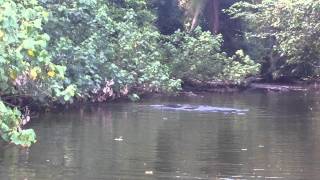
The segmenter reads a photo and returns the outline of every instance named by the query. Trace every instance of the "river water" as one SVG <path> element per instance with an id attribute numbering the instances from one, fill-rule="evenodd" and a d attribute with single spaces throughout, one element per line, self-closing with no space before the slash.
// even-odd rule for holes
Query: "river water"
<path id="1" fill-rule="evenodd" d="M 76 180 L 130 179 L 134 180 L 147 179 L 291 179 L 320 179 L 320 94 L 300 92 L 280 93 L 270 92 L 266 93 L 251 91 L 242 93 L 224 94 L 215 94 L 198 97 L 158 98 L 147 99 L 139 103 L 112 103 L 105 105 L 93 105 L 57 113 L 47 113 L 32 121 L 30 126 L 36 130 L 38 142 L 29 149 L 25 149 L 13 146 L 0 147 L 0 180 L 49 180 L 53 179 Z M 156 108 L 149 105 L 161 105 L 163 104 L 183 104 L 245 109 L 249 110 L 244 113 L 233 113 L 177 110 Z"/>

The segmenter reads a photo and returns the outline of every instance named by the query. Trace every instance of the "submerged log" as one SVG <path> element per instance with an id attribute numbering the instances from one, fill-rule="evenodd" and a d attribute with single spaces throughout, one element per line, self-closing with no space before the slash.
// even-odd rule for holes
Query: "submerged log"
<path id="1" fill-rule="evenodd" d="M 316 91 L 320 90 L 320 81 L 319 79 L 311 81 L 295 81 L 284 83 L 286 82 L 277 82 L 279 83 L 274 82 L 268 83 L 263 81 L 263 79 L 255 77 L 249 77 L 240 84 L 228 81 L 202 81 L 191 79 L 187 79 L 183 80 L 183 88 L 184 92 L 235 92 L 250 89 L 255 89 L 271 91 L 277 91 L 281 92 L 290 91 L 306 91 L 311 90 Z"/>
<path id="2" fill-rule="evenodd" d="M 248 86 L 252 89 L 259 89 L 271 91 L 306 91 L 310 88 L 304 86 L 294 85 L 285 85 L 273 84 L 257 83 L 253 83 Z"/>

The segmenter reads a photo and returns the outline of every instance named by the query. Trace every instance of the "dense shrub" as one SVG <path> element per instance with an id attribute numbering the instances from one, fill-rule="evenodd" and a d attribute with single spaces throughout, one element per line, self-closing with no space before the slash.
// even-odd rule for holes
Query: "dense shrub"
<path id="1" fill-rule="evenodd" d="M 155 18 L 148 0 L 123 0 L 119 1 L 89 0 L 39 0 L 30 0 L 0 0 L 0 131 L 0 135 L 4 140 L 25 146 L 28 146 L 35 141 L 35 133 L 31 130 L 22 130 L 22 126 L 26 124 L 30 119 L 25 101 L 32 102 L 41 105 L 53 103 L 70 103 L 75 99 L 79 100 L 104 101 L 121 96 L 127 96 L 133 100 L 138 99 L 137 92 L 170 92 L 180 89 L 182 80 L 193 79 L 204 81 L 229 81 L 235 83 L 240 83 L 248 76 L 256 74 L 260 67 L 241 51 L 237 51 L 234 56 L 228 57 L 221 49 L 222 37 L 197 29 L 191 33 L 178 31 L 171 35 L 161 35 L 155 25 Z M 23 114 L 15 106 L 25 110 Z"/>
<path id="2" fill-rule="evenodd" d="M 160 63 L 164 55 L 159 48 L 159 41 L 161 36 L 153 24 L 155 18 L 153 14 L 148 10 L 146 1 L 135 1 L 111 2 L 98 0 L 91 3 L 83 3 L 75 1 L 72 3 L 66 3 L 62 4 L 58 2 L 51 4 L 46 3 L 46 7 L 53 12 L 53 16 L 47 25 L 46 30 L 52 38 L 50 52 L 52 52 L 55 62 L 63 64 L 67 67 L 67 76 L 66 83 L 76 84 L 78 88 L 78 95 L 81 97 L 102 101 L 108 98 L 127 94 L 133 88 L 138 88 L 147 91 L 165 91 L 179 88 L 179 81 L 172 79 L 167 65 Z"/>
<path id="3" fill-rule="evenodd" d="M 166 49 L 167 55 L 166 63 L 170 65 L 171 71 L 176 78 L 187 79 L 193 79 L 203 81 L 229 81 L 235 83 L 241 83 L 247 76 L 258 74 L 260 65 L 255 63 L 246 55 L 241 50 L 237 51 L 235 55 L 229 58 L 226 53 L 222 52 L 221 45 L 223 40 L 221 35 L 213 35 L 209 32 L 203 32 L 199 27 L 191 35 L 185 32 L 177 31 L 174 35 L 168 36 L 163 48 Z"/>
<path id="4" fill-rule="evenodd" d="M 0 133 L 6 140 L 11 139 L 14 143 L 28 145 L 29 143 L 21 139 L 28 139 L 33 140 L 33 131 L 22 131 L 20 127 L 20 113 L 17 109 L 13 110 L 5 106 L 2 102 L 3 100 L 8 101 L 20 98 L 26 97 L 44 102 L 52 98 L 67 98 L 73 95 L 72 87 L 68 87 L 66 92 L 60 81 L 64 76 L 65 67 L 52 63 L 50 56 L 46 49 L 47 43 L 49 40 L 49 36 L 42 32 L 42 24 L 48 19 L 48 12 L 43 9 L 35 0 L 28 1 L 14 0 L 1 0 L 0 3 L 0 88 Z"/>
<path id="5" fill-rule="evenodd" d="M 28 146 L 29 146 L 33 143 L 36 142 L 35 136 L 35 132 L 31 129 L 29 129 L 25 130 L 21 129 L 21 126 L 26 124 L 30 119 L 31 118 L 27 115 L 23 116 L 17 108 L 12 109 L 6 106 L 5 105 L 1 100 L 0 103 L 0 136 L 6 141 L 11 142 L 17 145 Z"/>
<path id="6" fill-rule="evenodd" d="M 272 0 L 263 0 L 259 3 L 254 3 L 244 2 L 236 3 L 229 11 L 234 17 L 243 19 L 248 25 L 247 37 L 254 44 L 258 44 L 261 48 L 259 54 L 258 59 L 264 59 L 268 61 L 268 73 L 272 73 L 273 78 L 276 79 L 284 76 L 293 77 L 306 77 L 319 75 L 320 42 L 318 37 L 320 36 L 320 2 L 316 0 Z M 258 46 L 255 46 L 254 50 L 257 52 L 256 50 Z"/>

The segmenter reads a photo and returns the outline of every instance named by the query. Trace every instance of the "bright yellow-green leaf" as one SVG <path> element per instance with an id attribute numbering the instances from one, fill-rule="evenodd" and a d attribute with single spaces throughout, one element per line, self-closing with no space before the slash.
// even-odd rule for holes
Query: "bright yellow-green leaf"
<path id="1" fill-rule="evenodd" d="M 55 76 L 55 72 L 51 70 L 52 71 L 50 71 L 46 74 L 50 77 L 54 77 Z"/>
<path id="2" fill-rule="evenodd" d="M 35 68 L 34 68 L 30 70 L 29 75 L 30 79 L 35 80 L 37 79 L 38 74 Z"/>
<path id="3" fill-rule="evenodd" d="M 35 57 L 35 53 L 32 49 L 28 49 L 27 54 L 31 57 Z"/>

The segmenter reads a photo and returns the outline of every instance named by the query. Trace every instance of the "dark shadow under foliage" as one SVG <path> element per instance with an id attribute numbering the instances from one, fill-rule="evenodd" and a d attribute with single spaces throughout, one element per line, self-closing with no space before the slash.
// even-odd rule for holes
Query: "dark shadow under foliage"
<path id="1" fill-rule="evenodd" d="M 179 10 L 178 1 L 176 0 L 153 0 L 152 6 L 153 6 L 157 14 L 156 26 L 158 27 L 160 32 L 165 35 L 168 35 L 173 34 L 176 30 L 180 29 L 184 29 L 183 24 L 183 13 L 180 8 Z"/>

